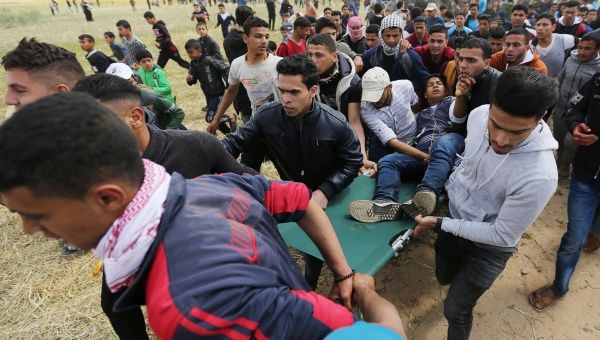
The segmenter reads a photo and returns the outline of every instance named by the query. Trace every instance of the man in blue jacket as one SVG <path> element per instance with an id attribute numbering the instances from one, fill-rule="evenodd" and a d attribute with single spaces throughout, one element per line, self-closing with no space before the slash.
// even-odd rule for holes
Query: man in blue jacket
<path id="1" fill-rule="evenodd" d="M 124 291 L 114 307 L 118 310 L 146 304 L 151 328 L 160 339 L 186 339 L 205 336 L 261 339 L 322 338 L 331 331 L 354 323 L 350 300 L 355 286 L 359 303 L 370 319 L 401 333 L 401 320 L 390 304 L 376 299 L 373 281 L 358 275 L 356 280 L 346 261 L 334 231 L 324 212 L 310 197 L 310 190 L 301 183 L 272 182 L 258 176 L 228 174 L 185 180 L 179 173 L 168 174 L 162 166 L 141 158 L 135 137 L 121 119 L 88 95 L 72 92 L 48 96 L 24 107 L 0 127 L 0 200 L 22 219 L 24 233 L 42 233 L 48 237 L 65 239 L 83 249 L 90 249 L 103 260 L 106 284 L 112 292 Z M 309 290 L 276 227 L 277 222 L 296 221 L 316 243 L 334 274 L 333 298 L 341 298 L 343 306 Z"/>
<path id="2" fill-rule="evenodd" d="M 404 79 L 412 81 L 416 93 L 420 95 L 423 93 L 425 82 L 429 73 L 418 54 L 410 48 L 410 43 L 402 39 L 402 20 L 399 16 L 391 15 L 383 18 L 381 25 L 380 34 L 382 38 L 381 44 L 374 48 L 370 49 L 362 55 L 363 63 L 363 73 L 376 66 L 383 68 L 388 72 L 391 81 Z"/>

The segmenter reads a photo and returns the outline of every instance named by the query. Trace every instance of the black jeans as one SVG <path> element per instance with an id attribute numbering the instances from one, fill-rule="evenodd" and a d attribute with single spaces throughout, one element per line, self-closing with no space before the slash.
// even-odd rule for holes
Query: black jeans
<path id="1" fill-rule="evenodd" d="M 120 340 L 144 340 L 149 339 L 146 331 L 146 327 L 144 317 L 141 308 L 139 307 L 119 312 L 114 312 L 112 308 L 122 292 L 112 293 L 109 289 L 103 276 L 102 282 L 101 295 L 101 305 L 103 310 Z"/>
<path id="2" fill-rule="evenodd" d="M 185 61 L 178 52 L 172 52 L 171 50 L 167 49 L 161 49 L 159 55 L 157 63 L 160 67 L 164 69 L 169 59 L 171 59 L 175 61 L 179 66 L 188 70 L 190 66 L 189 62 Z"/>
<path id="3" fill-rule="evenodd" d="M 451 284 L 446 300 L 444 302 L 444 314 L 449 323 L 447 339 L 451 340 L 460 339 L 468 339 L 471 331 L 473 318 L 472 311 L 478 300 L 491 286 L 497 277 L 503 270 L 512 253 L 484 248 L 471 241 L 440 230 L 435 245 L 436 257 L 436 277 L 439 283 L 443 285 Z"/>
<path id="4" fill-rule="evenodd" d="M 307 282 L 310 287 L 313 291 L 316 290 L 317 285 L 318 281 L 322 268 L 324 262 L 320 259 L 306 253 L 305 253 L 303 257 L 305 262 L 305 271 L 304 275 Z"/>

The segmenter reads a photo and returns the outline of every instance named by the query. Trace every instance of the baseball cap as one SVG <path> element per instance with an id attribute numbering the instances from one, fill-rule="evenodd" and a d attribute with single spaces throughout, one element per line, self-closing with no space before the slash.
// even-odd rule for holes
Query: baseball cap
<path id="1" fill-rule="evenodd" d="M 133 76 L 133 72 L 131 68 L 126 64 L 122 63 L 113 63 L 109 65 L 109 66 L 106 70 L 106 74 L 114 75 L 124 79 L 128 80 Z"/>
<path id="2" fill-rule="evenodd" d="M 379 67 L 374 67 L 366 72 L 363 76 L 361 84 L 362 86 L 362 95 L 361 100 L 368 102 L 376 102 L 380 100 L 383 94 L 385 88 L 391 83 L 390 81 L 389 74 L 383 69 Z"/>
<path id="3" fill-rule="evenodd" d="M 438 8 L 437 7 L 435 3 L 428 3 L 427 8 L 426 6 L 425 11 L 434 11 Z"/>

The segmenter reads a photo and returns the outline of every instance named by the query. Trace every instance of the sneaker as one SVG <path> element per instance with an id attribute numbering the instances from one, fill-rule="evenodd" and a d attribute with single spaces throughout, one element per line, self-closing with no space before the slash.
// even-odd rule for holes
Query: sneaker
<path id="1" fill-rule="evenodd" d="M 203 113 L 204 112 L 207 112 L 207 106 L 206 106 L 202 108 Z"/>
<path id="2" fill-rule="evenodd" d="M 357 220 L 364 223 L 372 223 L 381 221 L 394 220 L 399 219 L 401 215 L 401 208 L 400 204 L 388 199 L 379 199 L 377 200 L 358 200 L 350 203 L 348 208 L 352 217 Z"/>
<path id="3" fill-rule="evenodd" d="M 80 251 L 77 247 L 73 246 L 74 245 L 65 244 L 62 249 L 61 252 L 63 255 L 69 255 L 77 253 Z"/>
<path id="4" fill-rule="evenodd" d="M 412 218 L 414 218 L 419 215 L 428 216 L 432 214 L 436 206 L 437 197 L 434 192 L 426 190 L 418 191 L 413 197 L 413 199 L 406 202 L 402 204 L 402 209 L 406 214 Z"/>

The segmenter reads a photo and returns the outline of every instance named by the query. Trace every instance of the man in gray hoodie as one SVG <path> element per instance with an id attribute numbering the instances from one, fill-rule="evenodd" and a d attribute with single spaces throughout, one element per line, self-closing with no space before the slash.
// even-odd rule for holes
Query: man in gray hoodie
<path id="1" fill-rule="evenodd" d="M 559 145 L 557 160 L 559 170 L 564 169 L 567 176 L 569 166 L 572 161 L 575 151 L 575 146 L 570 135 L 567 138 L 567 128 L 565 122 L 565 115 L 567 110 L 567 106 L 570 100 L 584 83 L 588 81 L 596 72 L 600 70 L 600 40 L 597 35 L 586 34 L 579 42 L 576 51 L 572 51 L 570 56 L 565 62 L 564 66 L 558 76 L 559 88 L 559 96 L 553 114 L 553 134 Z"/>
<path id="2" fill-rule="evenodd" d="M 553 152 L 558 146 L 542 117 L 557 98 L 556 84 L 551 78 L 544 76 L 528 67 L 517 66 L 507 69 L 500 77 L 491 98 L 491 104 L 478 107 L 469 114 L 464 155 L 459 166 L 446 183 L 449 200 L 449 217 L 417 216 L 416 237 L 425 230 L 435 230 L 439 232 L 435 246 L 436 256 L 436 276 L 439 283 L 451 285 L 444 306 L 444 314 L 449 323 L 448 339 L 468 339 L 472 325 L 472 311 L 479 297 L 490 287 L 501 272 L 514 251 L 523 233 L 534 222 L 556 190 L 558 178 Z"/>

